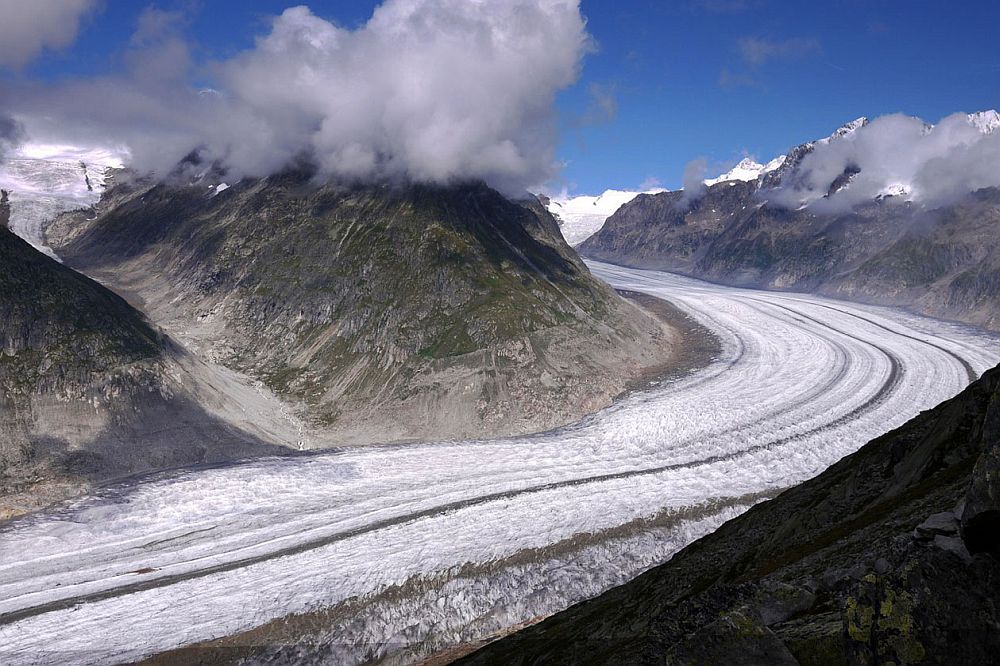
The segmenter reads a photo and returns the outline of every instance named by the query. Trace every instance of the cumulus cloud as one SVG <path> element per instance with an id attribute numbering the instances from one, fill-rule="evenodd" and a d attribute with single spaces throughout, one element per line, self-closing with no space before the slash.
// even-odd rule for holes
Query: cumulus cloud
<path id="1" fill-rule="evenodd" d="M 768 194 L 772 203 L 795 207 L 806 204 L 818 211 L 844 211 L 885 194 L 898 194 L 927 206 L 943 205 L 981 188 L 1000 185 L 1000 133 L 987 127 L 977 127 L 965 113 L 949 115 L 933 127 L 918 118 L 897 114 L 880 117 L 844 137 L 816 145 L 814 150 L 803 159 L 794 182 Z M 846 172 L 855 172 L 848 184 L 831 193 L 831 186 Z"/>
<path id="2" fill-rule="evenodd" d="M 19 69 L 46 49 L 59 49 L 70 45 L 75 40 L 82 18 L 97 7 L 98 0 L 0 0 L 0 67 Z"/>
<path id="3" fill-rule="evenodd" d="M 194 88 L 191 56 L 174 16 L 147 12 L 126 59 L 127 70 L 113 77 L 68 83 L 56 87 L 27 86 L 7 96 L 7 104 L 27 119 L 33 135 L 58 133 L 68 126 L 77 136 L 127 143 L 137 169 L 164 172 L 194 148 L 239 175 L 263 176 L 305 157 L 326 177 L 347 179 L 400 178 L 440 183 L 479 178 L 511 192 L 547 180 L 555 171 L 554 94 L 576 81 L 582 58 L 591 45 L 577 0 L 512 0 L 500 3 L 483 0 L 385 0 L 365 25 L 351 31 L 317 16 L 307 6 L 292 7 L 273 19 L 269 33 L 257 39 L 255 48 L 210 66 L 211 88 Z"/>
<path id="4" fill-rule="evenodd" d="M 812 54 L 821 50 L 819 42 L 812 38 L 793 38 L 781 41 L 776 41 L 758 37 L 744 37 L 738 41 L 738 49 L 743 60 L 748 64 L 755 67 L 760 66 L 773 59 L 796 57 Z"/>

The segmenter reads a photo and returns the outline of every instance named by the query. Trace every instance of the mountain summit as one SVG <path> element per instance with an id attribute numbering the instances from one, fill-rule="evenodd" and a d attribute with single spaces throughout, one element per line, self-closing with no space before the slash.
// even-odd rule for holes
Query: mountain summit
<path id="1" fill-rule="evenodd" d="M 560 236 L 557 224 L 536 199 L 516 203 L 480 183 L 446 187 L 390 184 L 346 187 L 315 184 L 309 172 L 289 171 L 266 179 L 241 181 L 223 190 L 208 174 L 185 184 L 123 183 L 109 191 L 93 216 L 67 216 L 51 228 L 47 239 L 68 263 L 142 299 L 149 315 L 193 349 L 258 379 L 289 401 L 322 435 L 336 442 L 473 437 L 538 430 L 569 422 L 608 404 L 637 375 L 670 359 L 673 332 L 596 280 Z"/>

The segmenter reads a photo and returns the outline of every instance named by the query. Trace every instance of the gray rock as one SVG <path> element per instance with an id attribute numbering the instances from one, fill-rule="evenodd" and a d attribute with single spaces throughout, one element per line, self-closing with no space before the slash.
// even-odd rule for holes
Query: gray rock
<path id="1" fill-rule="evenodd" d="M 758 609 L 763 624 L 769 627 L 785 621 L 798 614 L 806 611 L 813 607 L 816 601 L 816 595 L 803 587 L 799 587 L 779 582 L 769 582 L 762 591 L 758 601 Z"/>
<path id="2" fill-rule="evenodd" d="M 953 512 L 948 512 L 933 514 L 914 529 L 914 538 L 921 540 L 932 540 L 937 535 L 953 536 L 959 534 L 959 523 Z"/>
<path id="3" fill-rule="evenodd" d="M 952 537 L 948 536 L 936 535 L 933 540 L 933 545 L 938 548 L 953 553 L 958 556 L 964 561 L 971 561 L 972 558 L 962 539 L 958 537 Z"/>
<path id="4" fill-rule="evenodd" d="M 692 664 L 726 664 L 732 666 L 756 666 L 760 664 L 775 666 L 798 666 L 798 662 L 779 638 L 762 623 L 761 619 L 746 609 L 739 609 L 726 614 L 717 621 L 705 626 L 670 649 L 664 657 L 664 663 L 670 666 L 678 666 Z"/>
<path id="5" fill-rule="evenodd" d="M 995 397 L 987 406 L 985 417 L 978 436 L 984 449 L 975 466 L 962 513 L 962 536 L 966 546 L 971 553 L 989 553 L 1000 560 L 1000 397 Z"/>
<path id="6" fill-rule="evenodd" d="M 8 197 L 9 193 L 5 190 L 0 190 L 0 228 L 9 228 L 9 221 L 11 209 Z"/>

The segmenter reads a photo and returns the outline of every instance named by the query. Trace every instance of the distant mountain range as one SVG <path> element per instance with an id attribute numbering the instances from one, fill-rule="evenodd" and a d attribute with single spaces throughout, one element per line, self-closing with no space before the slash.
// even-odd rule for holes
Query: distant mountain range
<path id="1" fill-rule="evenodd" d="M 828 138 L 800 145 L 764 166 L 746 161 L 731 173 L 709 181 L 704 194 L 693 199 L 678 191 L 639 195 L 622 205 L 595 234 L 578 246 L 582 255 L 628 266 L 668 270 L 732 285 L 815 292 L 865 302 L 906 306 L 923 313 L 1000 329 L 1000 189 L 985 187 L 944 204 L 926 205 L 914 199 L 913 183 L 893 182 L 849 208 L 822 205 L 849 190 L 861 169 L 850 163 L 816 188 L 818 177 L 807 158 L 820 146 L 851 142 L 855 132 L 869 123 L 863 117 L 844 126 Z M 984 135 L 1000 129 L 1000 116 L 994 110 L 968 116 L 968 124 Z M 778 204 L 774 200 L 777 192 L 785 199 Z"/>

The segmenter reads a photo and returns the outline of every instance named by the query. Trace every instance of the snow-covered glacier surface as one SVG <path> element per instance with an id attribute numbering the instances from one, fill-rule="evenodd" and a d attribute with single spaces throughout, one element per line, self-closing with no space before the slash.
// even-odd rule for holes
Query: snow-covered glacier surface
<path id="1" fill-rule="evenodd" d="M 662 273 L 591 263 L 594 273 L 616 286 L 668 298 L 720 337 L 723 351 L 709 366 L 631 396 L 571 427 L 534 436 L 488 441 L 459 441 L 345 449 L 314 455 L 175 472 L 105 490 L 62 509 L 16 521 L 0 534 L 0 663 L 113 663 L 257 628 L 250 640 L 278 642 L 267 657 L 278 663 L 360 663 L 383 657 L 400 664 L 456 643 L 471 641 L 556 611 L 633 577 L 760 500 L 816 474 L 871 439 L 957 393 L 982 371 L 1000 362 L 1000 340 L 981 331 L 895 311 L 808 296 L 733 289 Z"/>
<path id="2" fill-rule="evenodd" d="M 11 207 L 10 229 L 41 251 L 56 259 L 55 253 L 44 243 L 44 227 L 57 215 L 64 212 L 88 207 L 97 203 L 106 186 L 109 169 L 123 167 L 125 152 L 99 148 L 84 148 L 73 146 L 41 144 L 26 144 L 0 164 L 0 188 L 9 191 Z"/>

